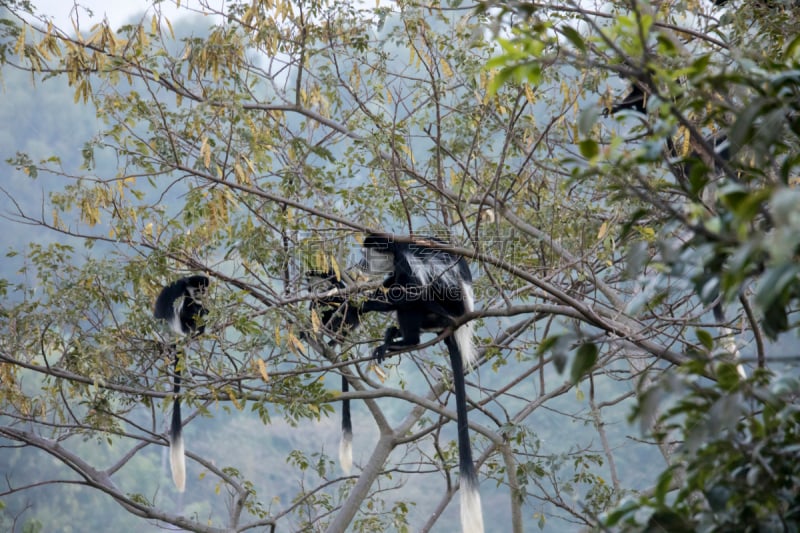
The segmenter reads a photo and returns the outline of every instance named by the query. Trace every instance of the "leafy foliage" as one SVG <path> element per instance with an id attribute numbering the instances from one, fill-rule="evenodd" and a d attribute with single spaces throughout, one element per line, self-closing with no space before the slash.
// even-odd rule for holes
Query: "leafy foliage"
<path id="1" fill-rule="evenodd" d="M 775 24 L 776 20 L 795 20 L 796 6 L 756 3 L 715 6 L 690 3 L 709 18 L 688 28 L 674 23 L 686 20 L 667 3 L 656 7 L 637 2 L 630 11 L 609 15 L 576 8 L 565 22 L 533 4 L 499 4 L 504 11 L 526 17 L 495 62 L 505 79 L 530 79 L 531 66 L 558 57 L 576 68 L 594 68 L 617 74 L 629 83 L 631 104 L 615 103 L 618 124 L 628 125 L 630 116 L 639 120 L 619 132 L 608 132 L 595 113 L 583 113 L 578 148 L 586 163 L 575 173 L 577 181 L 593 180 L 618 198 L 625 194 L 640 200 L 639 208 L 625 218 L 621 237 L 627 240 L 634 273 L 659 272 L 646 286 L 646 299 L 635 307 L 656 312 L 654 297 L 663 302 L 673 299 L 675 281 L 705 305 L 739 309 L 753 333 L 760 368 L 768 365 L 764 336 L 772 340 L 797 327 L 791 318 L 797 309 L 798 282 L 796 237 L 798 120 L 796 77 L 798 38 Z M 757 371 L 751 379 L 742 380 L 735 364 L 720 361 L 739 352 L 721 337 L 720 347 L 708 329 L 697 329 L 698 345 L 685 352 L 691 361 L 653 381 L 646 379 L 636 415 L 661 443 L 682 442 L 674 453 L 653 491 L 625 502 L 605 520 L 605 526 L 648 531 L 699 530 L 791 531 L 797 528 L 795 435 L 797 431 L 795 373 Z M 685 317 L 689 309 L 684 301 L 669 306 Z M 634 93 L 644 98 L 640 108 L 634 108 Z M 642 256 L 644 246 L 655 248 L 651 257 Z M 644 223 L 656 233 L 642 233 Z"/>

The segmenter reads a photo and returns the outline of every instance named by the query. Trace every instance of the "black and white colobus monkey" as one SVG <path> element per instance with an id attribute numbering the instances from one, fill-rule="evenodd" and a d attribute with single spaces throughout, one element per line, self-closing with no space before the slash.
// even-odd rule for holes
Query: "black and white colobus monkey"
<path id="1" fill-rule="evenodd" d="M 455 325 L 455 320 L 474 310 L 474 300 L 471 274 L 465 258 L 432 246 L 446 244 L 434 239 L 415 239 L 411 242 L 398 242 L 388 235 L 370 233 L 363 242 L 364 258 L 362 265 L 368 272 L 386 274 L 381 297 L 367 300 L 360 307 L 361 312 L 396 312 L 397 326 L 387 328 L 383 344 L 374 350 L 373 357 L 379 361 L 392 352 L 418 345 L 422 331 L 439 333 Z M 477 355 L 472 340 L 472 324 L 468 322 L 457 327 L 444 341 L 448 349 L 452 371 L 457 415 L 459 462 L 461 486 L 461 520 L 463 533 L 483 533 L 483 522 L 477 475 L 472 458 L 468 427 L 464 371 L 475 366 Z"/>
<path id="2" fill-rule="evenodd" d="M 209 284 L 209 278 L 203 275 L 194 275 L 181 278 L 163 288 L 156 300 L 154 308 L 154 318 L 166 320 L 173 332 L 180 336 L 195 336 L 204 333 L 204 326 L 200 319 L 207 314 L 207 309 L 203 306 L 202 298 Z M 173 367 L 174 381 L 173 386 L 174 400 L 170 431 L 170 464 L 173 480 L 179 492 L 185 491 L 186 473 L 179 392 L 181 379 L 177 346 L 174 342 L 169 345 L 170 354 L 173 358 Z"/>
<path id="3" fill-rule="evenodd" d="M 339 343 L 348 333 L 360 325 L 359 307 L 350 303 L 343 295 L 334 295 L 311 301 L 311 309 L 316 310 L 319 314 L 320 321 L 326 332 L 333 336 L 327 344 L 332 347 Z M 352 425 L 349 399 L 343 399 L 342 404 L 342 417 L 341 424 L 342 432 L 339 450 L 339 459 L 342 470 L 348 475 L 352 466 Z M 326 273 L 317 271 L 310 271 L 307 275 L 321 278 L 326 281 L 329 286 L 340 289 L 345 289 L 346 285 L 336 273 L 330 270 Z M 347 393 L 349 389 L 349 382 L 343 373 L 341 379 L 341 388 L 343 393 Z"/>

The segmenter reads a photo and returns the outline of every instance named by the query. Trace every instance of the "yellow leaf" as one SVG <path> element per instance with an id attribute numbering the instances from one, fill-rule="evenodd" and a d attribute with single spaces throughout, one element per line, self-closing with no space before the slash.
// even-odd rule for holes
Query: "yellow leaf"
<path id="1" fill-rule="evenodd" d="M 608 221 L 604 221 L 601 225 L 598 232 L 597 238 L 598 240 L 602 240 L 606 235 L 608 231 Z"/>
<path id="2" fill-rule="evenodd" d="M 383 371 L 381 367 L 376 364 L 373 364 L 372 367 L 373 372 L 377 375 L 378 379 L 383 383 L 387 378 L 387 374 Z"/>
<path id="3" fill-rule="evenodd" d="M 441 58 L 440 63 L 442 71 L 445 77 L 449 78 L 452 77 L 453 73 L 452 69 L 449 66 L 445 59 L 446 58 Z"/>
<path id="4" fill-rule="evenodd" d="M 207 170 L 210 166 L 211 158 L 211 151 L 210 147 L 208 143 L 208 138 L 204 136 L 200 149 L 200 155 L 203 159 L 204 165 Z"/>
<path id="5" fill-rule="evenodd" d="M 683 156 L 689 153 L 691 147 L 690 140 L 691 142 L 691 137 L 687 129 L 683 126 L 679 128 L 679 134 L 683 135 L 683 142 L 681 148 L 681 152 L 679 155 Z"/>
<path id="6" fill-rule="evenodd" d="M 17 40 L 14 50 L 16 54 L 21 55 L 23 51 L 25 46 L 26 34 L 26 26 L 22 24 L 22 29 Z"/>
<path id="7" fill-rule="evenodd" d="M 240 403 L 231 389 L 226 389 L 227 394 L 229 398 L 234 405 L 237 410 L 242 410 L 242 408 L 241 403 Z"/>
<path id="8" fill-rule="evenodd" d="M 306 351 L 304 346 L 298 338 L 291 332 L 289 332 L 288 337 L 288 342 L 291 348 L 295 351 L 301 354 L 305 355 Z"/>
<path id="9" fill-rule="evenodd" d="M 413 154 L 411 150 L 408 146 L 404 144 L 400 144 L 399 147 L 402 152 L 406 154 L 410 161 L 413 163 L 415 162 Z"/>
<path id="10" fill-rule="evenodd" d="M 249 185 L 250 181 L 248 177 L 245 173 L 243 168 L 241 164 L 237 161 L 234 165 L 234 172 L 236 177 L 239 184 Z"/>
<path id="11" fill-rule="evenodd" d="M 242 158 L 245 162 L 249 170 L 250 174 L 255 174 L 256 172 L 254 166 L 252 162 L 249 158 L 242 156 Z"/>
<path id="12" fill-rule="evenodd" d="M 321 320 L 316 310 L 317 309 L 312 309 L 311 313 L 312 331 L 315 333 L 319 333 L 321 329 L 322 323 L 321 325 Z"/>
<path id="13" fill-rule="evenodd" d="M 269 381 L 269 376 L 267 372 L 266 365 L 265 361 L 263 359 L 259 358 L 257 361 L 258 368 L 261 375 L 262 379 L 265 383 Z"/>
<path id="14" fill-rule="evenodd" d="M 533 104 L 537 102 L 536 101 L 535 95 L 531 87 L 527 84 L 524 87 L 524 91 L 527 99 L 529 103 Z"/>
<path id="15" fill-rule="evenodd" d="M 652 242 L 655 238 L 655 232 L 653 228 L 647 227 L 641 227 L 638 229 L 639 233 L 649 242 Z"/>

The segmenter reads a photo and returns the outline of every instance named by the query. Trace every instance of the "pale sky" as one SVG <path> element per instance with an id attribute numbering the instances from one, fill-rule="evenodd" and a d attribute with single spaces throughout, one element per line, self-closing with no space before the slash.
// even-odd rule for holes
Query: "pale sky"
<path id="1" fill-rule="evenodd" d="M 72 29 L 71 17 L 76 13 L 75 5 L 83 6 L 93 11 L 93 18 L 88 18 L 84 10 L 78 9 L 80 28 L 83 32 L 88 30 L 91 26 L 107 17 L 113 30 L 130 21 L 132 16 L 141 16 L 147 9 L 152 16 L 152 3 L 146 0 L 31 0 L 41 14 L 52 17 L 57 27 L 68 32 Z M 189 14 L 187 7 L 196 10 L 200 10 L 200 0 L 180 0 L 181 8 L 177 8 L 176 0 L 165 0 L 157 5 L 162 13 L 173 22 L 182 15 Z M 222 7 L 225 0 L 202 0 L 205 3 L 213 5 L 218 4 Z"/>

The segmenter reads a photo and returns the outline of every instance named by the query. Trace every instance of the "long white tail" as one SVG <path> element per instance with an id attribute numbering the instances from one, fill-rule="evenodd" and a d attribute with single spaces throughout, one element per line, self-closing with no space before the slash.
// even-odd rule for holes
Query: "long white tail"
<path id="1" fill-rule="evenodd" d="M 455 339 L 460 351 L 464 365 L 467 370 L 468 371 L 474 368 L 477 362 L 477 352 L 473 342 L 473 326 L 471 321 L 457 328 L 454 333 Z"/>
<path id="2" fill-rule="evenodd" d="M 455 330 L 454 335 L 457 344 L 466 370 L 469 371 L 474 368 L 477 362 L 477 352 L 473 340 L 473 322 L 471 321 L 462 325 Z M 470 312 L 474 310 L 474 297 L 471 284 L 462 281 L 462 293 L 466 312 Z"/>
<path id="3" fill-rule="evenodd" d="M 473 472 L 472 476 L 464 476 L 462 472 L 460 494 L 460 510 L 462 529 L 463 533 L 484 533 L 481 502 L 477 481 L 477 477 Z"/>
<path id="4" fill-rule="evenodd" d="M 174 483 L 179 492 L 185 492 L 186 475 L 185 454 L 184 443 L 182 435 L 182 423 L 180 397 L 179 394 L 181 381 L 179 359 L 177 349 L 173 346 L 173 353 L 175 354 L 174 365 L 174 376 L 173 389 L 174 397 L 170 431 L 170 466 Z"/>
<path id="5" fill-rule="evenodd" d="M 178 435 L 171 438 L 170 447 L 170 466 L 173 479 L 177 489 L 180 493 L 185 491 L 186 476 L 185 453 L 182 435 Z"/>
<path id="6" fill-rule="evenodd" d="M 734 330 L 724 325 L 727 321 L 721 303 L 718 302 L 713 309 L 713 314 L 716 321 L 721 324 L 719 328 L 720 336 L 720 345 L 730 360 L 736 364 L 737 371 L 741 378 L 746 379 L 747 374 L 741 362 L 741 358 L 739 350 L 736 343 L 735 334 Z"/>
<path id="7" fill-rule="evenodd" d="M 352 432 L 343 431 L 341 437 L 339 448 L 339 459 L 342 470 L 345 474 L 349 474 L 352 467 Z"/>
<path id="8" fill-rule="evenodd" d="M 458 434 L 459 465 L 460 479 L 460 510 L 462 529 L 462 533 L 483 533 L 484 530 L 477 472 L 473 463 L 469 436 L 466 401 L 465 379 L 464 372 L 474 366 L 477 362 L 477 353 L 472 340 L 473 324 L 469 322 L 456 329 L 451 340 L 446 341 L 448 348 L 453 376 L 453 384 L 456 402 Z M 465 310 L 468 312 L 473 310 L 473 299 L 471 287 L 468 283 L 462 283 L 464 298 Z"/>
<path id="9" fill-rule="evenodd" d="M 349 474 L 352 466 L 352 437 L 353 437 L 350 406 L 350 401 L 346 399 L 342 401 L 342 420 L 341 425 L 342 431 L 339 449 L 339 459 L 341 468 L 345 474 Z M 344 373 L 341 378 L 341 387 L 342 393 L 346 394 L 349 390 L 349 383 Z"/>

